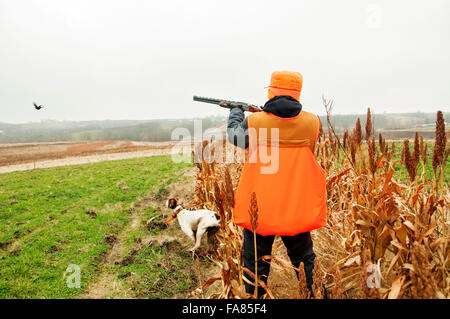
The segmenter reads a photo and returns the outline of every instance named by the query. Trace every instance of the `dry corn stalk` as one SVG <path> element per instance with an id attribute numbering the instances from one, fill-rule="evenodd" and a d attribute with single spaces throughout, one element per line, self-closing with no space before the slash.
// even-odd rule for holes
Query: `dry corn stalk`
<path id="1" fill-rule="evenodd" d="M 249 209 L 250 220 L 252 232 L 253 232 L 254 245 L 254 249 L 255 277 L 255 290 L 254 292 L 255 298 L 258 298 L 258 262 L 257 247 L 256 230 L 258 226 L 258 208 L 256 194 L 254 191 L 251 195 L 251 201 Z"/>
<path id="2" fill-rule="evenodd" d="M 351 154 L 349 162 L 339 160 L 339 140 L 332 134 L 333 144 L 321 134 L 315 153 L 320 164 L 327 172 L 328 226 L 313 232 L 315 251 L 321 262 L 321 268 L 326 274 L 323 278 L 326 287 L 330 288 L 331 298 L 423 298 L 427 297 L 450 298 L 450 241 L 445 217 L 448 213 L 449 201 L 448 185 L 438 180 L 439 174 L 432 180 L 424 179 L 420 185 L 415 182 L 414 166 L 417 171 L 417 154 L 421 153 L 422 161 L 426 162 L 426 143 L 420 142 L 418 152 L 415 141 L 413 154 L 409 150 L 409 143 L 403 148 L 406 166 L 410 166 L 411 175 L 409 181 L 400 181 L 395 178 L 395 168 L 402 163 L 392 161 L 395 155 L 395 145 L 393 141 L 389 152 L 385 145 L 380 150 L 391 155 L 378 157 L 373 148 L 375 142 L 372 136 L 367 149 L 361 145 L 361 126 L 358 118 L 354 132 L 344 139 L 345 147 Z M 194 205 L 205 207 L 221 212 L 222 229 L 217 235 L 220 245 L 212 258 L 221 270 L 222 289 L 211 294 L 209 298 L 253 298 L 246 293 L 243 285 L 242 244 L 242 231 L 231 223 L 231 218 L 234 196 L 234 187 L 239 181 L 242 164 L 207 163 L 203 160 L 197 164 L 198 170 Z M 367 288 L 367 265 L 375 265 L 380 277 L 381 288 Z M 438 133 L 436 140 L 435 153 L 433 159 L 435 163 L 442 163 L 445 157 L 445 150 L 441 158 L 443 136 Z M 298 289 L 300 298 L 309 298 L 304 273 L 300 265 Z M 271 260 L 275 270 L 290 269 L 290 261 Z M 277 296 L 277 291 L 267 287 L 269 297 Z M 211 142 L 205 142 L 196 148 L 201 152 Z M 438 132 L 442 132 L 442 122 L 438 114 Z M 370 174 L 365 168 L 370 152 L 372 157 L 369 161 Z M 213 277 L 206 281 L 203 286 L 219 279 Z M 439 185 L 440 192 L 434 192 L 434 185 Z M 328 131 L 333 132 L 332 126 Z"/>

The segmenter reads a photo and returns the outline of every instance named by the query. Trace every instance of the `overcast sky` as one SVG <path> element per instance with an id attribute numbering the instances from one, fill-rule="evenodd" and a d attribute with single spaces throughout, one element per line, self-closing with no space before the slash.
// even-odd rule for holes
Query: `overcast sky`
<path id="1" fill-rule="evenodd" d="M 264 88 L 269 82 L 273 70 L 290 70 L 302 72 L 304 79 L 301 101 L 306 111 L 324 114 L 321 98 L 322 93 L 335 101 L 334 113 L 364 113 L 369 105 L 374 113 L 450 110 L 450 0 L 412 1 L 325 0 L 321 1 L 211 1 L 65 0 L 0 0 L 0 122 L 17 123 L 47 119 L 73 120 L 187 118 L 228 113 L 223 109 L 192 101 L 192 94 L 265 104 L 267 94 Z M 42 111 L 34 111 L 33 100 L 46 106 Z"/>

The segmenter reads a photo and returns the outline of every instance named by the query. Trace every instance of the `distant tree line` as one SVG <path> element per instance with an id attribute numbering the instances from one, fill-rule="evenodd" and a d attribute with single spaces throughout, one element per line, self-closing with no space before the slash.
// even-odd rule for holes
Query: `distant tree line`
<path id="1" fill-rule="evenodd" d="M 108 121 L 74 122 L 44 121 L 39 123 L 13 124 L 0 123 L 0 143 L 37 142 L 71 141 L 86 140 L 122 140 L 145 141 L 170 141 L 173 129 L 181 127 L 187 129 L 194 135 L 194 119 L 180 119 L 178 120 L 161 120 L 139 121 Z M 213 117 L 201 118 L 203 130 L 221 125 L 226 121 L 226 117 Z"/>
<path id="2" fill-rule="evenodd" d="M 390 114 L 386 113 L 380 114 L 372 114 L 372 124 L 376 130 L 389 130 L 412 129 L 422 125 L 429 124 L 434 125 L 436 120 L 436 112 L 430 113 L 417 112 L 415 113 L 406 113 Z M 359 117 L 362 126 L 365 126 L 366 122 L 366 114 L 354 115 L 356 114 L 351 114 L 347 115 L 332 115 L 332 121 L 334 121 L 336 126 L 336 130 L 341 131 L 354 127 L 357 118 Z M 444 112 L 444 116 L 446 123 L 450 122 L 450 112 Z M 322 123 L 326 126 L 326 116 L 320 116 Z"/>
<path id="3" fill-rule="evenodd" d="M 194 131 L 194 119 L 178 119 L 172 120 L 165 119 L 161 120 L 135 121 L 84 121 L 80 122 L 58 121 L 44 121 L 35 123 L 15 124 L 0 123 L 0 143 L 69 141 L 88 140 L 122 140 L 145 141 L 170 141 L 172 132 L 175 128 L 182 127 L 188 129 L 193 135 Z M 418 126 L 426 124 L 434 124 L 436 117 L 436 113 L 419 113 L 389 114 L 373 114 L 372 118 L 374 130 L 403 130 L 407 129 L 413 131 Z M 343 134 L 345 130 L 353 128 L 357 118 L 360 118 L 361 126 L 365 126 L 366 114 L 352 114 L 348 115 L 333 115 L 332 117 L 337 133 Z M 227 118 L 223 116 L 213 116 L 200 119 L 202 120 L 202 130 L 225 125 Z M 450 112 L 444 112 L 445 122 L 450 122 Z M 326 116 L 320 116 L 321 120 L 326 131 Z M 403 137 L 401 132 L 391 132 L 394 136 Z"/>

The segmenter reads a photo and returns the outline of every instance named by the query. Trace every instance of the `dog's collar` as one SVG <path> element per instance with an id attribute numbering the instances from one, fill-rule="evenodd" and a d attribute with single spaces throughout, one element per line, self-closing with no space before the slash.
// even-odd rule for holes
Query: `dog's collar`
<path id="1" fill-rule="evenodd" d="M 183 210 L 183 207 L 180 205 L 175 208 L 173 213 L 172 214 L 171 219 L 170 217 L 167 221 L 166 219 L 166 223 L 169 223 L 174 220 L 177 216 L 177 214 Z"/>

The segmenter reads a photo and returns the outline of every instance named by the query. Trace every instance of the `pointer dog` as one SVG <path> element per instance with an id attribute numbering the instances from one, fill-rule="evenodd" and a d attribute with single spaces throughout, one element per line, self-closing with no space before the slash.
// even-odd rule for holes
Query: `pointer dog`
<path id="1" fill-rule="evenodd" d="M 213 235 L 216 233 L 220 226 L 220 220 L 214 211 L 204 209 L 191 211 L 183 209 L 183 207 L 178 203 L 176 199 L 172 198 L 166 202 L 166 206 L 174 210 L 171 218 L 166 221 L 168 223 L 176 218 L 178 219 L 181 229 L 185 234 L 195 242 L 195 245 L 189 250 L 193 252 L 200 247 L 202 237 L 206 231 L 208 234 L 208 244 L 213 239 Z"/>

